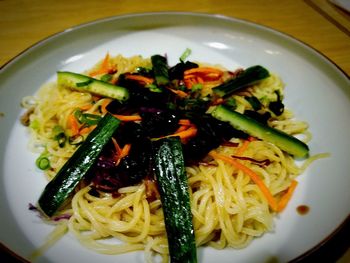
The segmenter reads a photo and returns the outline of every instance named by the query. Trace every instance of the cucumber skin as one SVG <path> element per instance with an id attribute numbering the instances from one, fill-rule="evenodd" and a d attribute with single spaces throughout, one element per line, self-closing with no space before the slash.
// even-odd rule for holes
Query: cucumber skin
<path id="1" fill-rule="evenodd" d="M 213 92 L 217 95 L 221 97 L 224 97 L 229 95 L 238 90 L 248 86 L 256 83 L 270 76 L 270 74 L 268 70 L 263 67 L 259 65 L 258 65 L 247 68 L 243 72 L 236 77 L 232 79 L 231 79 L 224 83 L 219 85 L 219 86 L 213 88 Z"/>
<path id="2" fill-rule="evenodd" d="M 266 141 L 270 142 L 274 144 L 283 150 L 297 157 L 302 158 L 308 156 L 309 152 L 308 146 L 303 142 L 292 136 L 285 133 L 281 131 L 260 123 L 255 120 L 240 113 L 233 111 L 222 105 L 216 107 L 211 111 L 211 115 L 219 120 L 223 121 L 228 122 L 235 128 L 242 131 L 246 132 L 250 135 Z"/>
<path id="3" fill-rule="evenodd" d="M 109 114 L 106 114 L 99 122 L 96 128 L 88 135 L 86 139 L 68 160 L 58 172 L 54 178 L 47 184 L 38 201 L 39 208 L 48 216 L 51 217 L 59 208 L 69 196 L 94 163 L 104 147 L 110 139 L 113 134 L 118 127 L 121 121 Z"/>
<path id="4" fill-rule="evenodd" d="M 176 137 L 171 137 L 154 141 L 155 155 L 155 173 L 161 198 L 168 240 L 169 250 L 171 261 L 173 263 L 179 262 L 184 263 L 197 262 L 196 248 L 190 203 L 187 178 L 182 151 L 181 141 Z"/>
<path id="5" fill-rule="evenodd" d="M 129 93 L 127 89 L 123 87 L 118 86 L 99 80 L 92 78 L 88 76 L 76 73 L 64 71 L 57 71 L 57 81 L 58 85 L 60 85 L 76 90 L 86 92 L 90 92 L 95 94 L 104 96 L 119 100 L 120 101 L 126 101 L 129 97 Z M 88 84 L 80 86 L 77 86 L 78 83 L 83 83 L 85 82 Z"/>

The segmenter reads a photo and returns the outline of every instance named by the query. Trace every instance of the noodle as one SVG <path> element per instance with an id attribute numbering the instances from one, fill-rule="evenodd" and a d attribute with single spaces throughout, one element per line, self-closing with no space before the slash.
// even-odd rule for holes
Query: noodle
<path id="1" fill-rule="evenodd" d="M 134 186 L 119 188 L 117 197 L 110 193 L 100 192 L 98 197 L 91 194 L 91 185 L 80 184 L 66 210 L 59 213 L 72 213 L 69 221 L 65 224 L 60 223 L 57 230 L 60 234 L 50 239 L 54 241 L 68 230 L 85 246 L 99 253 L 108 254 L 117 254 L 144 249 L 146 262 L 152 262 L 156 254 L 160 255 L 163 262 L 168 262 L 168 246 L 162 208 L 160 200 L 147 200 L 145 184 L 141 183 Z M 269 204 L 259 188 L 244 172 L 221 160 L 214 160 L 209 163 L 200 163 L 186 168 L 189 186 L 194 227 L 197 246 L 210 246 L 217 249 L 228 247 L 240 249 L 248 246 L 253 239 L 273 229 L 273 220 L 275 213 L 269 208 Z M 57 142 L 52 139 L 54 128 L 58 125 L 69 132 L 69 117 L 78 108 L 88 108 L 86 113 L 101 114 L 100 107 L 111 100 L 97 97 L 88 93 L 74 91 L 51 83 L 43 86 L 34 97 L 25 97 L 22 104 L 28 109 L 34 105 L 34 111 L 30 116 L 31 139 L 30 144 L 31 150 L 47 154 L 52 167 L 45 172 L 50 180 L 74 152 L 78 146 L 69 144 L 62 148 L 58 147 Z M 276 200 L 279 200 L 295 178 L 304 171 L 311 162 L 319 158 L 327 157 L 327 155 L 318 155 L 311 157 L 299 168 L 291 156 L 270 143 L 258 140 L 252 140 L 240 155 L 257 161 L 242 160 L 241 162 L 257 174 L 263 181 Z M 284 85 L 277 75 L 272 74 L 269 78 L 245 90 L 245 94 L 252 94 L 260 99 L 261 103 L 265 106 L 272 100 L 276 100 L 277 92 L 282 95 Z M 311 139 L 307 123 L 294 120 L 292 112 L 286 109 L 282 115 L 274 117 L 268 124 L 291 135 L 303 136 L 306 142 Z M 125 58 L 120 55 L 109 60 L 119 70 L 113 75 L 112 82 L 125 72 L 134 72 L 137 67 L 151 67 L 150 60 L 137 56 L 130 58 Z M 231 142 L 238 143 L 238 147 L 221 146 L 216 150 L 220 153 L 229 156 L 234 156 L 245 141 L 241 139 L 232 139 Z M 237 111 L 241 113 L 252 108 L 251 104 L 239 93 L 233 96 L 237 103 Z M 85 74 L 96 71 L 103 62 L 100 62 Z M 269 166 L 260 162 L 268 160 Z"/>

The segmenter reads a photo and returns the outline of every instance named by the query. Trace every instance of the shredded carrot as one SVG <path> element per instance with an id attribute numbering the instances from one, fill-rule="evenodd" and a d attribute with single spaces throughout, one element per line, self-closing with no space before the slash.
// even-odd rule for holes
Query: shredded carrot
<path id="1" fill-rule="evenodd" d="M 115 160 L 116 164 L 120 164 L 119 163 L 121 159 L 129 154 L 131 148 L 131 144 L 125 144 L 123 148 L 121 148 L 115 138 L 112 137 L 112 141 L 115 148 L 116 154 L 114 157 L 114 162 Z"/>
<path id="2" fill-rule="evenodd" d="M 188 126 L 186 125 L 182 125 L 174 132 L 177 133 L 184 131 L 188 129 Z"/>
<path id="3" fill-rule="evenodd" d="M 196 82 L 200 84 L 203 84 L 204 82 L 203 78 L 199 76 L 196 77 Z"/>
<path id="4" fill-rule="evenodd" d="M 184 80 L 185 85 L 188 89 L 192 89 L 193 85 L 197 84 L 196 81 L 196 79 L 194 78 L 189 78 Z"/>
<path id="5" fill-rule="evenodd" d="M 81 111 L 85 111 L 90 109 L 92 106 L 92 104 L 88 104 L 84 105 L 79 107 L 79 108 Z"/>
<path id="6" fill-rule="evenodd" d="M 131 147 L 131 144 L 125 144 L 123 148 L 122 147 L 121 152 L 119 156 L 120 159 L 128 155 L 130 151 Z"/>
<path id="7" fill-rule="evenodd" d="M 186 126 L 191 126 L 192 124 L 189 119 L 180 119 L 178 123 L 179 125 Z"/>
<path id="8" fill-rule="evenodd" d="M 177 133 L 187 130 L 190 126 L 194 126 L 189 119 L 180 119 L 178 123 L 180 125 L 178 129 L 174 132 Z"/>
<path id="9" fill-rule="evenodd" d="M 244 142 L 242 144 L 237 150 L 235 154 L 235 155 L 240 156 L 245 152 L 248 147 L 250 143 L 250 141 L 248 140 L 244 140 Z"/>
<path id="10" fill-rule="evenodd" d="M 223 71 L 219 69 L 210 67 L 196 67 L 198 68 L 193 68 L 189 69 L 184 72 L 184 75 L 199 74 L 203 75 L 212 74 L 222 75 L 223 73 Z"/>
<path id="11" fill-rule="evenodd" d="M 135 75 L 129 74 L 130 75 L 126 75 L 125 78 L 128 79 L 137 81 L 147 85 L 147 84 L 151 84 L 155 81 L 151 78 L 150 78 L 143 76 L 139 75 Z"/>
<path id="12" fill-rule="evenodd" d="M 210 67 L 199 67 L 197 68 L 193 68 L 185 71 L 184 74 L 184 78 L 185 82 L 189 80 L 194 82 L 197 83 L 203 83 L 208 81 L 212 81 L 220 79 L 223 75 L 223 71 L 219 69 Z"/>
<path id="13" fill-rule="evenodd" d="M 79 132 L 79 134 L 83 135 L 91 132 L 96 126 L 97 125 L 93 125 L 91 126 L 82 128 Z"/>
<path id="14" fill-rule="evenodd" d="M 241 146 L 241 147 L 238 148 L 235 154 L 235 155 L 240 156 L 246 151 L 250 143 L 251 142 L 255 140 L 255 138 L 251 136 L 249 136 L 246 141 L 245 139 L 243 143 Z"/>
<path id="15" fill-rule="evenodd" d="M 70 114 L 68 117 L 68 126 L 71 130 L 72 134 L 72 136 L 79 134 L 79 124 L 77 120 L 74 115 L 75 114 Z"/>
<path id="16" fill-rule="evenodd" d="M 161 137 L 160 138 L 174 137 L 176 136 L 180 137 L 180 138 L 182 142 L 186 142 L 188 139 L 193 137 L 196 136 L 197 132 L 197 128 L 193 125 L 191 126 L 190 126 L 186 129 L 182 131 L 176 132 L 172 134 Z"/>
<path id="17" fill-rule="evenodd" d="M 109 73 L 114 70 L 110 65 L 110 57 L 109 53 L 107 53 L 99 68 L 96 70 L 90 73 L 89 75 L 92 77 L 97 75 Z"/>
<path id="18" fill-rule="evenodd" d="M 295 190 L 298 183 L 296 180 L 292 180 L 291 184 L 288 189 L 286 193 L 283 195 L 278 204 L 278 206 L 277 211 L 279 212 L 283 211 L 285 207 L 286 207 L 292 196 L 294 191 Z"/>
<path id="19" fill-rule="evenodd" d="M 242 171 L 250 177 L 253 182 L 257 185 L 262 192 L 270 206 L 274 211 L 277 211 L 277 203 L 275 199 L 265 184 L 256 173 L 246 166 L 244 165 L 232 158 L 218 153 L 214 151 L 210 151 L 212 152 L 209 152 L 209 155 L 215 159 L 219 159 L 229 163 L 234 166 L 238 169 Z"/>
<path id="20" fill-rule="evenodd" d="M 120 155 L 122 151 L 121 147 L 120 147 L 115 138 L 112 137 L 112 141 L 116 151 L 117 156 L 121 156 Z"/>
<path id="21" fill-rule="evenodd" d="M 177 95 L 182 98 L 188 97 L 188 94 L 185 92 L 181 90 L 174 89 L 168 88 L 169 90 Z"/>
<path id="22" fill-rule="evenodd" d="M 141 121 L 141 116 L 137 115 L 123 115 L 113 114 L 113 116 L 119 119 L 119 120 L 127 122 L 128 121 Z"/>
<path id="23" fill-rule="evenodd" d="M 113 100 L 111 99 L 106 99 L 108 98 L 104 99 L 103 103 L 101 105 L 101 113 L 104 114 L 108 111 L 107 110 L 106 108 L 108 104 Z"/>
<path id="24" fill-rule="evenodd" d="M 219 105 L 224 103 L 224 99 L 222 98 L 218 98 L 212 102 L 213 107 L 215 105 Z"/>

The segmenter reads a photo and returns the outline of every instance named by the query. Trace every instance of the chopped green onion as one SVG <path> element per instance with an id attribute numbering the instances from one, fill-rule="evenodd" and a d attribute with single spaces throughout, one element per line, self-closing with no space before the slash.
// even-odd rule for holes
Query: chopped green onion
<path id="1" fill-rule="evenodd" d="M 48 158 L 44 155 L 41 155 L 37 158 L 36 163 L 37 167 L 42 170 L 48 170 L 46 169 L 50 168 L 50 162 Z"/>
<path id="2" fill-rule="evenodd" d="M 57 141 L 60 148 L 62 148 L 66 145 L 65 144 L 67 138 L 62 127 L 58 125 L 57 125 L 53 128 L 54 140 L 56 140 Z"/>
<path id="3" fill-rule="evenodd" d="M 109 82 L 112 78 L 113 76 L 110 74 L 106 74 L 102 76 L 100 80 L 105 82 Z"/>
<path id="4" fill-rule="evenodd" d="M 204 86 L 200 83 L 197 83 L 192 86 L 191 91 L 192 92 L 200 91 L 203 87 Z"/>
<path id="5" fill-rule="evenodd" d="M 92 80 L 94 79 L 88 79 L 87 81 L 81 82 L 76 83 L 76 86 L 79 87 L 87 86 L 94 81 Z"/>
<path id="6" fill-rule="evenodd" d="M 237 103 L 235 99 L 236 98 L 230 97 L 232 98 L 228 98 L 225 102 L 225 106 L 226 105 L 233 110 L 235 110 L 237 107 Z"/>
<path id="7" fill-rule="evenodd" d="M 187 48 L 186 49 L 180 57 L 180 61 L 183 62 L 187 59 L 188 55 L 189 57 L 191 53 L 191 49 Z"/>
<path id="8" fill-rule="evenodd" d="M 36 119 L 32 121 L 31 121 L 29 125 L 29 127 L 33 129 L 34 130 L 38 130 L 40 126 L 40 122 Z"/>
<path id="9" fill-rule="evenodd" d="M 147 84 L 145 87 L 149 89 L 150 91 L 160 93 L 164 91 L 156 85 L 154 84 Z"/>
<path id="10" fill-rule="evenodd" d="M 79 109 L 77 109 L 74 113 L 74 115 L 81 124 L 84 124 L 88 126 L 96 125 L 100 120 L 102 117 L 98 115 L 86 113 L 81 113 L 83 112 Z"/>
<path id="11" fill-rule="evenodd" d="M 65 133 L 61 133 L 57 134 L 54 138 L 58 143 L 59 147 L 62 148 L 66 145 L 65 144 L 67 137 L 66 137 Z"/>
<path id="12" fill-rule="evenodd" d="M 83 114 L 82 115 L 83 119 L 83 123 L 88 125 L 89 126 L 95 125 L 99 122 L 102 117 L 101 116 L 92 114 L 85 113 Z"/>
<path id="13" fill-rule="evenodd" d="M 74 111 L 74 115 L 76 119 L 80 122 L 80 120 L 82 115 L 82 111 L 79 109 L 77 109 Z"/>

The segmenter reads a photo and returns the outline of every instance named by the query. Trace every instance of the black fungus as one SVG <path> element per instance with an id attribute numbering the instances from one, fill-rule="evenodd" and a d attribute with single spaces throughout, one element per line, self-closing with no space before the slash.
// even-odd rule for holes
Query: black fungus
<path id="1" fill-rule="evenodd" d="M 126 144 L 131 144 L 138 143 L 142 142 L 145 138 L 149 137 L 147 132 L 140 124 L 133 122 L 126 122 L 121 124 L 119 128 L 114 135 L 114 136 L 121 148 L 122 147 Z"/>
<path id="2" fill-rule="evenodd" d="M 275 92 L 277 96 L 277 100 L 269 104 L 269 109 L 277 116 L 281 115 L 283 113 L 284 109 L 284 104 L 282 103 L 282 99 L 280 94 L 279 91 L 275 91 Z"/>
<path id="3" fill-rule="evenodd" d="M 239 131 L 235 129 L 228 123 L 220 121 L 216 119 L 209 115 L 206 114 L 201 116 L 197 115 L 188 116 L 192 122 L 196 125 L 198 130 L 196 136 L 188 141 L 184 146 L 184 153 L 186 162 L 190 162 L 197 161 L 203 158 L 209 151 L 218 147 L 222 143 L 234 137 L 241 138 L 246 138 L 249 136 L 243 132 Z"/>
<path id="4" fill-rule="evenodd" d="M 141 108 L 140 115 L 142 119 L 141 124 L 143 129 L 147 130 L 150 137 L 159 137 L 173 133 L 178 127 L 179 117 L 174 110 L 163 110 L 155 108 Z"/>
<path id="5" fill-rule="evenodd" d="M 137 143 L 132 144 L 131 149 L 129 154 L 121 160 L 119 165 L 115 168 L 115 174 L 119 179 L 123 185 L 132 185 L 140 182 L 140 181 L 147 176 L 153 177 L 152 160 L 152 145 L 150 140 L 146 139 Z"/>

